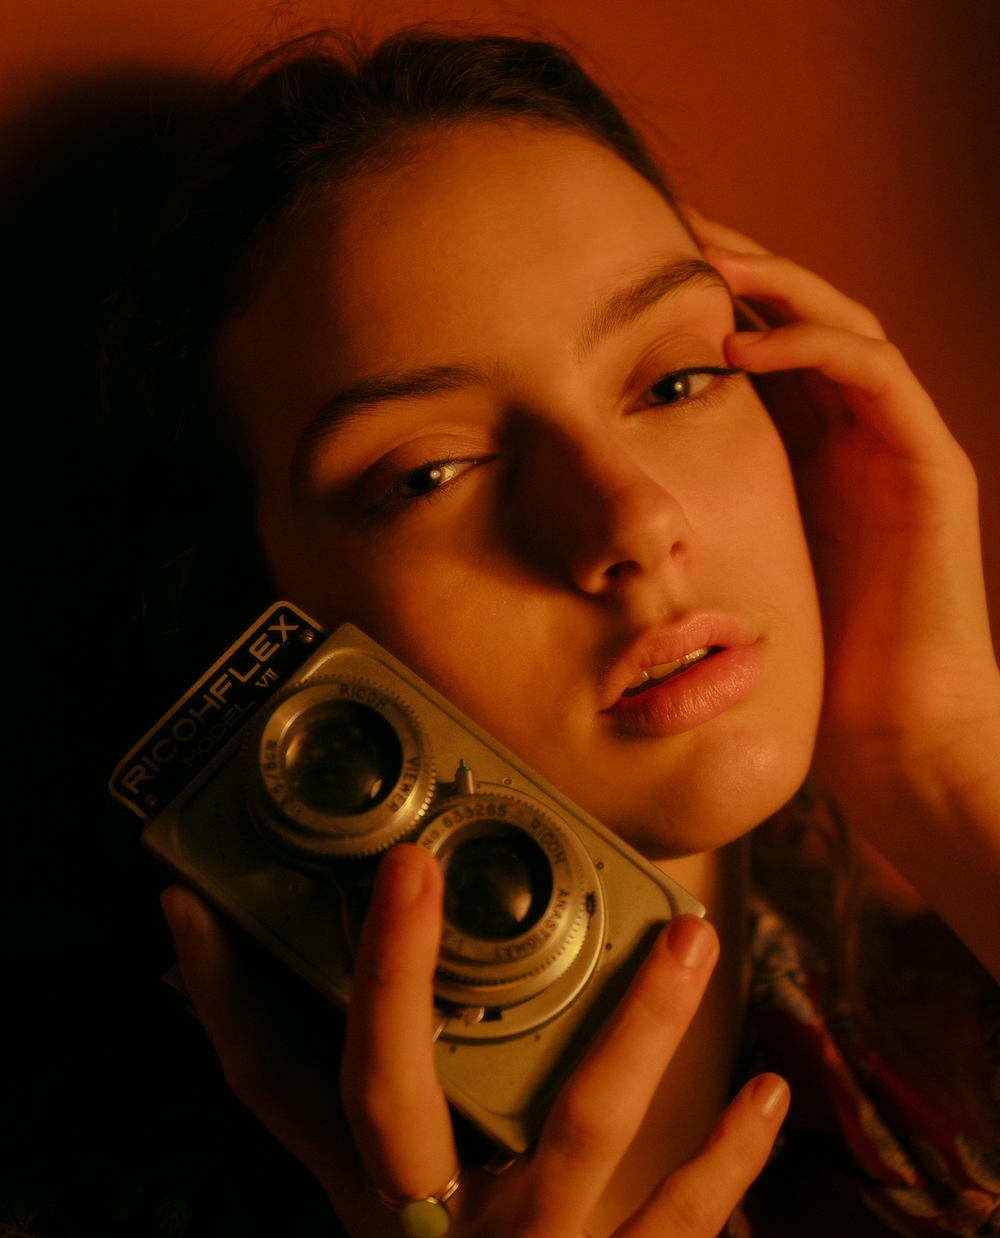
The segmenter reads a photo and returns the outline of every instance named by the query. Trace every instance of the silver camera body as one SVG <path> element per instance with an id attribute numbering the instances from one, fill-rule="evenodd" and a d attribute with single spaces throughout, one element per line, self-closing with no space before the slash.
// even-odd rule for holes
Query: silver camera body
<path id="1" fill-rule="evenodd" d="M 553 1099 L 611 1013 L 664 922 L 680 912 L 705 914 L 698 902 L 479 727 L 374 641 L 347 623 L 325 641 L 317 624 L 285 602 L 264 614 L 122 761 L 112 778 L 111 792 L 148 821 L 141 840 L 164 863 L 317 990 L 344 1009 L 349 1005 L 354 951 L 379 854 L 399 840 L 412 841 L 440 859 L 445 873 L 444 926 L 435 983 L 435 1066 L 449 1102 L 496 1143 L 518 1154 L 537 1137 Z"/>

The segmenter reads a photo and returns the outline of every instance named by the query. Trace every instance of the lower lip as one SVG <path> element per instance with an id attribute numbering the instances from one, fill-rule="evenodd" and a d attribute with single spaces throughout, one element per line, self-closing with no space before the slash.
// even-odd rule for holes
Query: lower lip
<path id="1" fill-rule="evenodd" d="M 613 707 L 602 712 L 616 730 L 624 733 L 645 736 L 663 736 L 683 733 L 727 711 L 750 693 L 758 682 L 762 669 L 762 656 L 756 645 L 727 647 L 676 676 L 664 679 L 659 685 L 633 697 L 620 697 Z"/>

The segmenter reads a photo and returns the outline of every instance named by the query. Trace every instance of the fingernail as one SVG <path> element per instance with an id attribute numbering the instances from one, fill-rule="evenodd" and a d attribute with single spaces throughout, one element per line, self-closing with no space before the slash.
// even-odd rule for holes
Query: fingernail
<path id="1" fill-rule="evenodd" d="M 420 897 L 424 884 L 425 874 L 423 866 L 414 862 L 405 852 L 393 850 L 386 855 L 380 866 L 380 886 L 389 905 L 398 910 L 404 910 L 412 906 Z"/>
<path id="2" fill-rule="evenodd" d="M 763 1117 L 771 1117 L 779 1107 L 783 1105 L 789 1094 L 789 1087 L 785 1080 L 778 1075 L 766 1074 L 761 1076 L 755 1081 L 751 1097 L 753 1102 Z"/>
<path id="3" fill-rule="evenodd" d="M 751 345 L 755 344 L 766 337 L 770 333 L 766 331 L 736 331 L 727 336 L 727 343 L 734 343 L 738 345 Z"/>
<path id="4" fill-rule="evenodd" d="M 707 245 L 703 247 L 703 253 L 711 253 L 720 257 L 727 258 L 736 258 L 744 256 L 735 251 L 716 245 Z"/>
<path id="5" fill-rule="evenodd" d="M 675 918 L 670 925 L 667 938 L 668 948 L 676 960 L 684 967 L 689 969 L 697 967 L 705 958 L 711 948 L 713 936 L 711 931 L 700 918 L 688 914 Z"/>

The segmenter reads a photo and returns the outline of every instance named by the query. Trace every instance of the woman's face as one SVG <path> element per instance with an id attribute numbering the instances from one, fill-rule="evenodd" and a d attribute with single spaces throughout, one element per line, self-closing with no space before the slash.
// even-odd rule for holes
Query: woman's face
<path id="1" fill-rule="evenodd" d="M 218 389 L 237 422 L 257 486 L 260 537 L 279 592 L 332 629 L 347 620 L 362 628 L 576 801 L 653 859 L 707 850 L 751 828 L 793 794 L 808 768 L 821 696 L 821 642 L 815 591 L 786 457 L 774 427 L 745 376 L 710 373 L 726 366 L 722 340 L 734 327 L 729 295 L 662 197 L 624 162 L 591 140 L 557 130 L 483 125 L 425 138 L 406 166 L 356 183 L 344 200 L 325 203 L 289 238 L 249 310 L 225 324 L 216 351 Z M 701 649 L 712 654 L 669 676 L 670 664 Z M 638 694 L 628 688 L 653 666 L 660 670 Z"/>

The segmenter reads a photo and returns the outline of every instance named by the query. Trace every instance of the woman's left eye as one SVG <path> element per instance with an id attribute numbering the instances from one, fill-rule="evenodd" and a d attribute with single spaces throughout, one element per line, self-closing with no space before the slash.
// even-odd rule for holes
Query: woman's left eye
<path id="1" fill-rule="evenodd" d="M 701 396 L 711 388 L 720 377 L 725 377 L 742 372 L 736 367 L 701 367 L 670 372 L 641 394 L 640 400 L 647 408 L 678 403 Z"/>

